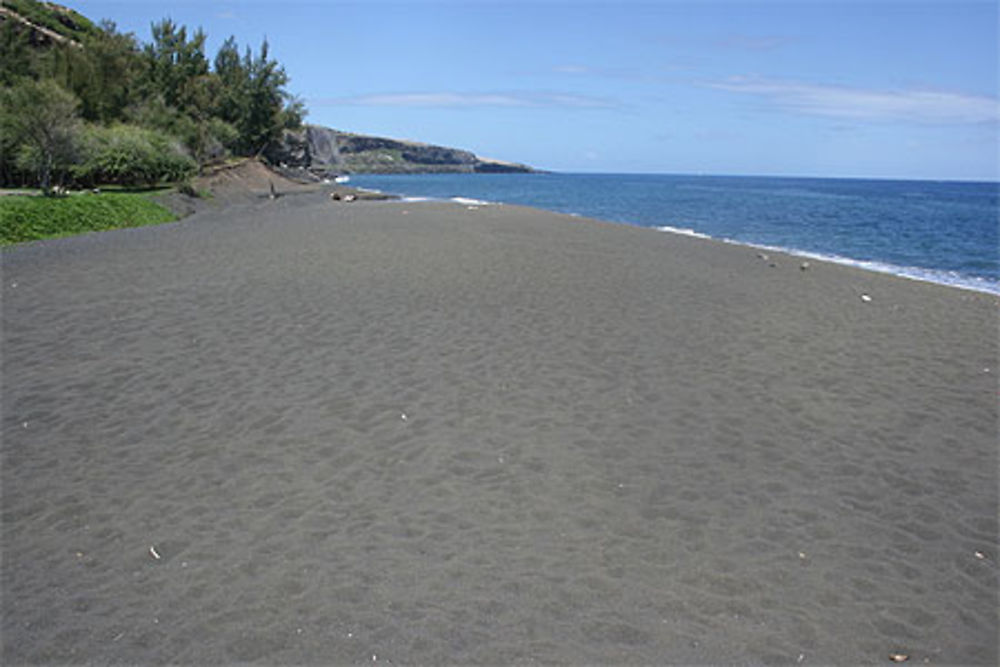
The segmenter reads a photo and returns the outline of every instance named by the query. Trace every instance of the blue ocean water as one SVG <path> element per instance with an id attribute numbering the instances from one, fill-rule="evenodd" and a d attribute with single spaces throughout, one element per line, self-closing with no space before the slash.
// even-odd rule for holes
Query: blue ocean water
<path id="1" fill-rule="evenodd" d="M 605 174 L 422 174 L 418 175 L 355 175 L 351 184 L 409 197 L 444 199 L 459 197 L 532 206 L 548 210 L 789 251 L 802 255 L 857 265 L 867 269 L 1000 294 L 1000 240 L 998 234 L 1000 183 L 716 176 Z"/>

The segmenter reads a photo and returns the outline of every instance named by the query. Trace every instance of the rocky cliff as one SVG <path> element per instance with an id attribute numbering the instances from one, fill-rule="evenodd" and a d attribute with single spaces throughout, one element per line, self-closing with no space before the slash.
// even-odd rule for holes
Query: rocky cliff
<path id="1" fill-rule="evenodd" d="M 274 144 L 264 154 L 271 163 L 280 168 L 303 170 L 319 175 L 351 173 L 529 173 L 535 170 L 525 165 L 480 158 L 469 151 L 415 142 L 341 132 L 320 126 L 308 125 L 299 130 L 285 132 L 281 141 Z"/>

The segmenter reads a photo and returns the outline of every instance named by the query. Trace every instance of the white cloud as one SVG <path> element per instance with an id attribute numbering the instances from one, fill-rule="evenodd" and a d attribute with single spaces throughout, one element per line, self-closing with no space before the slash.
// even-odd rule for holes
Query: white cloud
<path id="1" fill-rule="evenodd" d="M 616 79 L 637 79 L 642 77 L 636 69 L 627 67 L 617 67 L 595 66 L 571 63 L 553 66 L 550 72 L 558 74 L 583 76 Z"/>
<path id="2" fill-rule="evenodd" d="M 498 92 L 476 93 L 444 92 L 417 92 L 411 93 L 372 94 L 348 97 L 309 100 L 311 104 L 322 106 L 369 106 L 455 108 L 499 107 L 518 108 L 551 108 L 608 109 L 620 107 L 619 103 L 611 99 L 570 93 L 550 92 Z"/>
<path id="3" fill-rule="evenodd" d="M 800 83 L 760 78 L 734 77 L 724 82 L 708 83 L 709 87 L 736 93 L 758 96 L 787 111 L 841 118 L 915 122 L 931 124 L 980 123 L 1000 123 L 1000 103 L 996 98 L 933 90 L 876 90 L 828 85 Z"/>

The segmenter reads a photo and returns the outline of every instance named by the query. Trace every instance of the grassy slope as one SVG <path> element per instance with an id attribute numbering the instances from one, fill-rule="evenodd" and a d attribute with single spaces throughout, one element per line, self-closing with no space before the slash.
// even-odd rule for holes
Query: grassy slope
<path id="1" fill-rule="evenodd" d="M 38 26 L 47 28 L 58 34 L 75 41 L 80 42 L 84 37 L 97 34 L 99 30 L 91 21 L 74 10 L 59 6 L 55 7 L 37 0 L 3 0 L 3 6 Z"/>
<path id="2" fill-rule="evenodd" d="M 148 199 L 146 195 L 140 193 L 106 192 L 99 195 L 83 194 L 60 198 L 17 196 L 0 196 L 0 245 L 79 234 L 86 232 L 163 223 L 177 219 L 173 213 Z"/>

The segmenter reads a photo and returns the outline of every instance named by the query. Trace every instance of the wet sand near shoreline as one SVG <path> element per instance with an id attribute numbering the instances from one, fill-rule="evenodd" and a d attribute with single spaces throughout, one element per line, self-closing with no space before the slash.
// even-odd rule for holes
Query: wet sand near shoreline
<path id="1" fill-rule="evenodd" d="M 41 242 L 2 250 L 2 663 L 7 664 L 887 664 L 896 652 L 915 664 L 997 664 L 997 647 L 997 297 L 873 273 L 774 253 L 762 260 L 755 249 L 509 206 L 398 202 L 337 203 L 313 192 L 204 211 L 178 223 Z"/>

